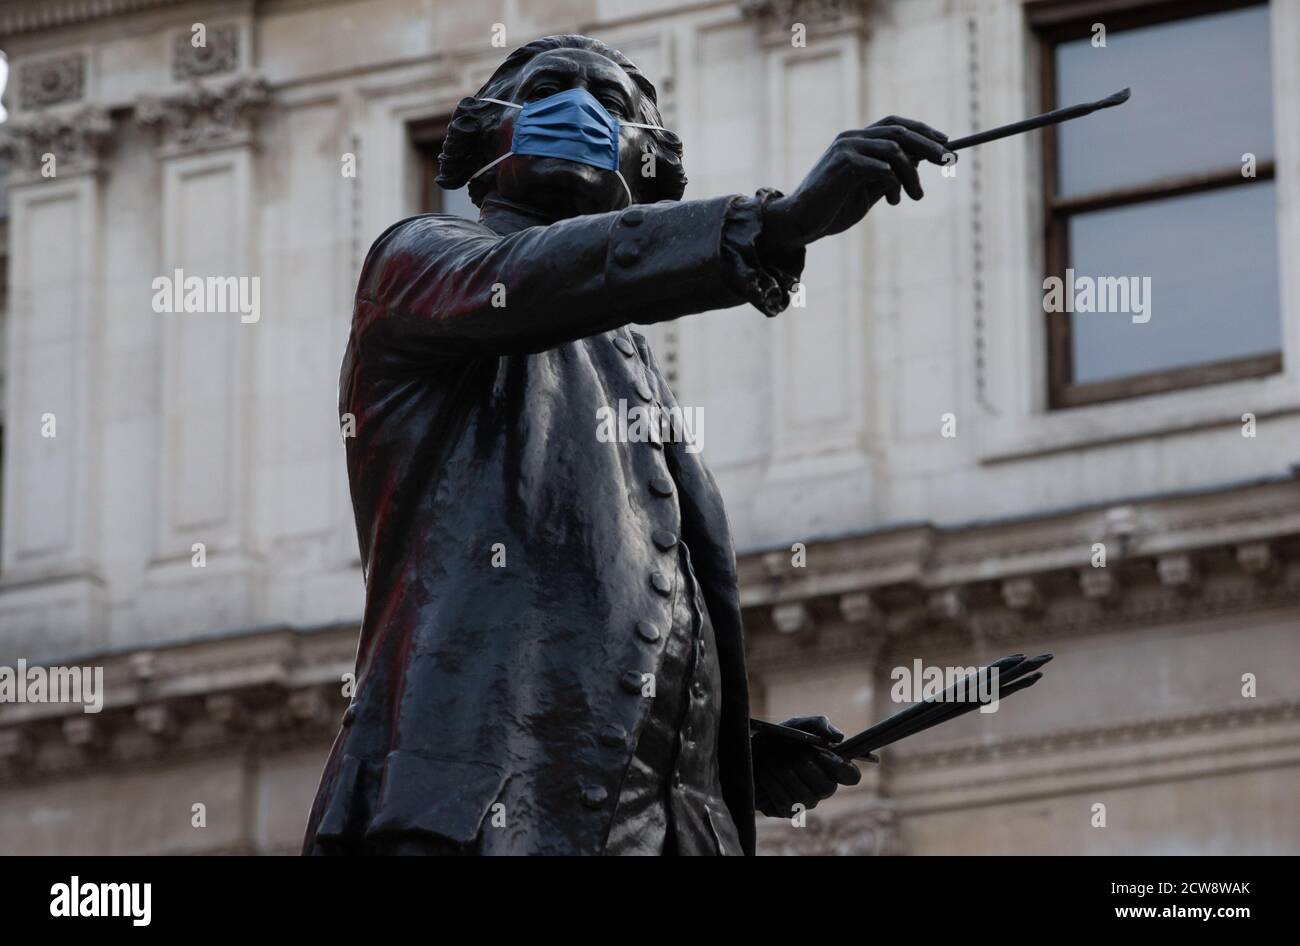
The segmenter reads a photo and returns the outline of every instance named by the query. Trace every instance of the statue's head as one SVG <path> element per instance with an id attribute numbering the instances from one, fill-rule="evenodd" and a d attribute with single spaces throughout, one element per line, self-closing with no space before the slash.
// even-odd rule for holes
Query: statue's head
<path id="1" fill-rule="evenodd" d="M 661 126 L 654 86 L 623 54 L 594 39 L 579 35 L 556 35 L 535 40 L 513 51 L 474 97 L 462 99 L 453 115 L 440 157 L 439 185 L 450 190 L 468 184 L 470 197 L 477 206 L 491 193 L 563 217 L 618 209 L 628 203 L 625 181 L 635 203 L 681 198 L 686 184 L 680 139 L 670 131 L 630 127 L 623 122 Z M 578 160 L 533 154 L 512 154 L 476 176 L 483 168 L 510 151 L 522 110 L 486 100 L 526 105 L 571 90 L 583 90 L 582 103 L 587 109 L 587 137 L 599 140 L 601 114 L 591 100 L 619 122 L 618 165 L 623 181 L 611 170 Z M 550 131 L 541 125 L 532 140 L 544 138 Z"/>

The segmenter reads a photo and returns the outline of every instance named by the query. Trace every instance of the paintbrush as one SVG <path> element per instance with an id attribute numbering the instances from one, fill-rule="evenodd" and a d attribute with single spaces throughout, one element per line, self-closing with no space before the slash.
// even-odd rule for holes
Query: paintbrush
<path id="1" fill-rule="evenodd" d="M 944 707 L 939 714 L 924 718 L 885 737 L 889 741 L 883 742 L 878 740 L 858 749 L 859 753 L 864 750 L 871 752 L 926 730 L 942 724 L 988 704 L 981 701 L 952 704 Z M 1000 700 L 1031 686 L 1043 677 L 1041 672 L 1033 672 L 999 688 L 998 699 Z M 834 752 L 836 747 L 830 747 Z"/>
<path id="2" fill-rule="evenodd" d="M 944 692 L 939 699 L 928 699 L 837 745 L 825 747 L 843 757 L 876 760 L 871 754 L 876 750 L 975 710 L 992 701 L 970 698 L 977 693 L 977 680 L 980 674 L 988 675 L 994 669 L 998 670 L 996 699 L 1000 699 L 1033 685 L 1043 676 L 1038 670 L 1053 658 L 1050 653 L 1026 659 L 1021 655 L 1012 655 L 965 677 L 960 684 L 961 690 L 955 685 Z"/>
<path id="3" fill-rule="evenodd" d="M 1130 99 L 1131 91 L 1128 87 L 1118 92 L 1097 101 L 1060 108 L 1010 124 L 998 127 L 949 141 L 945 146 L 948 151 L 953 152 L 973 146 L 1039 128 L 1060 123 L 1084 116 L 1101 109 L 1117 106 Z"/>
<path id="4" fill-rule="evenodd" d="M 956 682 L 936 698 L 931 698 L 910 706 L 836 745 L 826 747 L 838 754 L 849 757 L 863 746 L 873 745 L 878 746 L 894 741 L 895 734 L 938 706 L 951 705 L 959 694 L 976 693 L 976 683 L 979 673 L 987 673 L 995 668 L 1001 676 L 1025 660 L 1025 654 L 1015 654 L 1000 659 Z"/>

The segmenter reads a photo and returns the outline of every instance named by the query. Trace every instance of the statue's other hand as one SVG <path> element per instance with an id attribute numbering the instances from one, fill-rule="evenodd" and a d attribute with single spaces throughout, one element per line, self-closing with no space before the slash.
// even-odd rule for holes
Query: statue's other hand
<path id="1" fill-rule="evenodd" d="M 789 817 L 796 813 L 796 804 L 807 810 L 814 808 L 818 802 L 832 795 L 842 785 L 854 785 L 860 781 L 861 774 L 857 766 L 824 748 L 758 732 L 750 740 L 753 756 L 756 810 L 772 817 Z M 820 736 L 826 744 L 832 745 L 842 740 L 844 736 L 823 716 L 789 718 L 781 724 Z"/>
<path id="2" fill-rule="evenodd" d="M 838 233 L 858 222 L 882 195 L 891 204 L 900 204 L 902 192 L 917 201 L 924 196 L 916 166 L 923 160 L 942 165 L 945 159 L 947 136 L 921 122 L 893 115 L 865 128 L 847 130 L 838 135 L 794 192 L 768 202 L 764 209 L 762 242 L 773 247 L 803 246 L 820 238 Z"/>

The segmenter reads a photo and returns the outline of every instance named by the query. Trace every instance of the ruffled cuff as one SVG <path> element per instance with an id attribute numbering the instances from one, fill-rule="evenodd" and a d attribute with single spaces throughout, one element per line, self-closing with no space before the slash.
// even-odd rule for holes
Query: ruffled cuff
<path id="1" fill-rule="evenodd" d="M 727 281 L 731 289 L 769 317 L 773 317 L 789 306 L 791 293 L 799 281 L 805 261 L 805 250 L 801 247 L 789 250 L 760 252 L 757 245 L 762 229 L 763 207 L 770 200 L 782 196 L 781 192 L 770 188 L 762 188 L 752 197 L 736 197 L 729 206 L 722 233 L 722 251 Z"/>

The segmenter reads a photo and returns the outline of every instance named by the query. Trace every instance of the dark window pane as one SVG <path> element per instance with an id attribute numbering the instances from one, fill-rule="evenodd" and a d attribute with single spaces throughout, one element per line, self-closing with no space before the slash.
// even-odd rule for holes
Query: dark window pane
<path id="1" fill-rule="evenodd" d="M 1260 181 L 1245 185 L 1073 216 L 1069 222 L 1070 257 L 1076 276 L 1151 276 L 1151 321 L 1136 325 L 1128 313 L 1076 313 L 1071 316 L 1074 382 L 1082 383 L 1279 351 L 1281 346 L 1275 192 L 1273 181 Z"/>
<path id="2" fill-rule="evenodd" d="M 1066 105 L 1096 99 L 1128 85 L 1134 93 L 1125 105 L 1059 126 L 1059 190 L 1063 197 L 1141 184 L 1161 178 L 1240 166 L 1242 153 L 1254 153 L 1260 162 L 1273 157 L 1272 107 L 1268 7 L 1263 5 L 1108 34 L 1106 48 L 1094 48 L 1086 37 L 1057 46 L 1057 104 Z"/>

